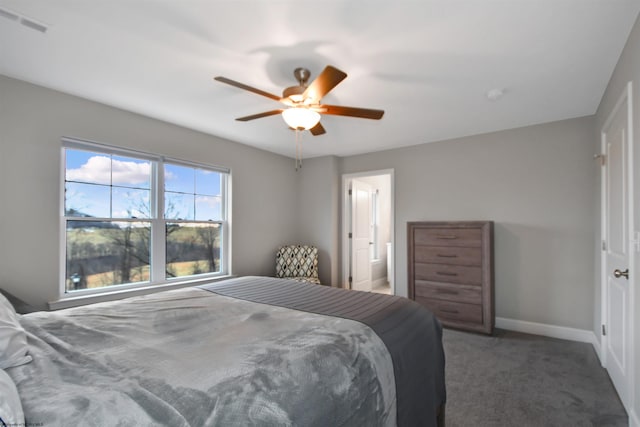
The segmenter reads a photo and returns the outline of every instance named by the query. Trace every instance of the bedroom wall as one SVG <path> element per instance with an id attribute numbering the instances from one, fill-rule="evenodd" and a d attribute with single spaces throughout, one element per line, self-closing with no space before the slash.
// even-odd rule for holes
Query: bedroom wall
<path id="1" fill-rule="evenodd" d="M 275 271 L 274 256 L 276 247 L 297 239 L 296 229 L 290 225 L 297 222 L 297 182 L 292 159 L 51 90 L 0 75 L 0 262 L 0 286 L 32 304 L 39 304 L 58 299 L 59 254 L 60 142 L 62 135 L 136 149 L 177 158 L 225 166 L 232 169 L 232 227 L 232 273 L 238 275 L 273 275 Z"/>
<path id="2" fill-rule="evenodd" d="M 629 81 L 633 82 L 633 92 L 632 96 L 633 110 L 633 143 L 634 165 L 634 198 L 635 230 L 640 232 L 640 173 L 638 173 L 640 166 L 640 18 L 638 18 L 632 30 L 598 108 L 595 121 L 594 141 L 599 153 L 600 149 L 600 133 L 604 124 Z M 632 311 L 635 315 L 633 328 L 635 337 L 635 357 L 633 369 L 635 377 L 635 389 L 632 413 L 630 417 L 634 420 L 630 425 L 640 426 L 640 267 L 640 253 L 634 252 L 635 277 L 631 277 L 630 284 L 635 291 L 635 306 Z M 593 328 L 599 340 L 600 338 L 600 324 L 601 294 L 599 278 L 599 268 L 595 275 L 596 279 L 594 309 L 596 313 Z M 599 181 L 594 193 L 600 195 Z M 598 204 L 597 223 L 599 228 L 600 220 Z M 597 255 L 596 267 L 599 262 L 599 255 Z M 597 242 L 601 236 L 597 233 Z"/>
<path id="3" fill-rule="evenodd" d="M 340 174 L 393 168 L 395 172 L 396 293 L 407 296 L 407 259 L 406 222 L 420 220 L 494 220 L 495 226 L 496 316 L 506 318 L 590 330 L 593 324 L 593 256 L 595 195 L 592 187 L 598 170 L 593 158 L 593 117 L 586 117 L 386 151 L 342 158 Z"/>
<path id="4" fill-rule="evenodd" d="M 338 283 L 338 250 L 339 240 L 338 219 L 339 185 L 338 158 L 334 156 L 327 156 L 311 159 L 304 159 L 302 168 L 296 174 L 298 202 L 297 243 L 313 245 L 319 248 L 319 277 L 322 284 L 331 285 Z"/>

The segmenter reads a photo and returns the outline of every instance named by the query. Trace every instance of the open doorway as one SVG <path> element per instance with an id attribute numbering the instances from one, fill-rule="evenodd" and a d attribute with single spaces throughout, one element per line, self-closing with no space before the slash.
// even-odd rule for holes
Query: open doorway
<path id="1" fill-rule="evenodd" d="M 382 170 L 353 174 L 345 174 L 342 179 L 343 201 L 343 231 L 342 235 L 343 259 L 343 287 L 363 291 L 395 294 L 394 271 L 394 226 L 393 170 Z"/>

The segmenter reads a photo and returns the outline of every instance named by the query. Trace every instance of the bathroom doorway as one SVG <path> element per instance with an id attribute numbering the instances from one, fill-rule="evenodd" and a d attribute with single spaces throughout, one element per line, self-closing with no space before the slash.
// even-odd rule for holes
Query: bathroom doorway
<path id="1" fill-rule="evenodd" d="M 394 276 L 394 245 L 393 170 L 382 170 L 353 174 L 343 174 L 343 231 L 342 235 L 343 259 L 343 287 L 357 290 L 395 295 Z"/>

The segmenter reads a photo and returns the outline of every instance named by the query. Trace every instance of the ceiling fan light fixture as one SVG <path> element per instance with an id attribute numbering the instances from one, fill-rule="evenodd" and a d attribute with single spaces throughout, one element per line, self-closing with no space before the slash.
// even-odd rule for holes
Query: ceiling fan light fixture
<path id="1" fill-rule="evenodd" d="M 321 116 L 318 112 L 307 108 L 294 107 L 286 109 L 282 112 L 282 116 L 285 122 L 292 128 L 298 130 L 308 130 L 317 125 L 320 120 Z"/>

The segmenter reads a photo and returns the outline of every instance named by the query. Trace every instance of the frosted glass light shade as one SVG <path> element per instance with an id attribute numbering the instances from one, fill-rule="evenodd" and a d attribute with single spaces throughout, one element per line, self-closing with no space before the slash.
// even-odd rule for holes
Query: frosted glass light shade
<path id="1" fill-rule="evenodd" d="M 301 129 L 307 130 L 312 128 L 319 122 L 321 117 L 318 112 L 305 108 L 298 108 L 295 107 L 286 109 L 281 113 L 284 120 L 291 128 L 300 130 Z"/>

